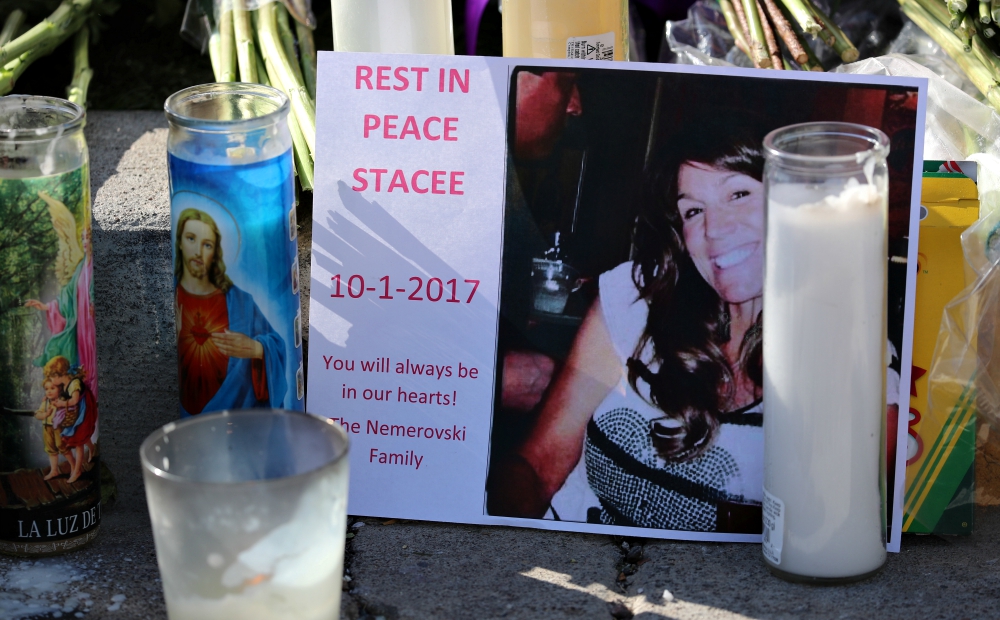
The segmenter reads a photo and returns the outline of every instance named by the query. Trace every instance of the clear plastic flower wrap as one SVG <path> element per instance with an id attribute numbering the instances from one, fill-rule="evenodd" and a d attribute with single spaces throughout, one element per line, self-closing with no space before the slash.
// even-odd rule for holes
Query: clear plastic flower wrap
<path id="1" fill-rule="evenodd" d="M 244 10 L 249 11 L 258 10 L 261 6 L 275 2 L 280 2 L 284 5 L 295 20 L 311 28 L 315 28 L 316 22 L 312 9 L 312 0 L 188 0 L 181 28 L 181 36 L 187 41 L 204 52 L 207 51 L 212 33 L 216 30 L 220 15 L 227 11 L 231 11 L 235 3 L 239 2 Z"/>
<path id="2" fill-rule="evenodd" d="M 1000 453 L 1000 409 L 1000 351 L 997 347 L 1000 336 L 1000 116 L 989 106 L 979 100 L 980 95 L 936 45 L 912 25 L 907 25 L 892 48 L 914 53 L 908 56 L 896 54 L 864 60 L 841 68 L 846 73 L 894 75 L 926 77 L 929 81 L 924 147 L 924 160 L 970 160 L 978 163 L 979 220 L 962 234 L 962 247 L 966 268 L 965 289 L 945 306 L 929 373 L 926 415 L 942 427 L 941 436 L 953 436 L 962 430 L 970 416 L 976 416 L 976 474 L 975 493 L 961 493 L 952 498 L 949 509 L 975 502 L 979 504 L 1000 504 L 1000 482 L 995 464 Z"/>
<path id="3" fill-rule="evenodd" d="M 699 0 L 690 7 L 687 19 L 667 22 L 665 30 L 666 45 L 661 50 L 660 61 L 685 64 L 753 67 L 752 62 L 735 44 L 717 0 Z M 815 5 L 829 15 L 856 46 L 861 58 L 885 52 L 902 27 L 902 18 L 895 2 L 872 2 L 868 0 L 844 0 L 836 4 L 835 13 L 827 0 L 813 0 Z M 806 35 L 805 40 L 827 70 L 839 64 L 840 60 L 833 48 L 822 44 L 816 38 Z"/>
<path id="4" fill-rule="evenodd" d="M 209 55 L 217 82 L 234 82 L 257 83 L 276 87 L 287 95 L 292 103 L 288 126 L 292 134 L 296 175 L 303 190 L 311 191 L 313 185 L 315 146 L 315 107 L 317 54 L 313 33 L 315 21 L 311 8 L 311 0 L 189 0 L 180 32 L 185 39 Z"/>

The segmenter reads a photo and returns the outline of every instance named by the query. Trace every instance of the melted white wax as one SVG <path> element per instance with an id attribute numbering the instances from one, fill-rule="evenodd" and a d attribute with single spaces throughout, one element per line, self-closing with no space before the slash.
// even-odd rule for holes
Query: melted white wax
<path id="1" fill-rule="evenodd" d="M 73 617 L 76 610 L 85 608 L 89 593 L 79 591 L 85 584 L 89 571 L 81 566 L 59 559 L 42 559 L 35 561 L 18 562 L 5 571 L 0 572 L 0 620 L 19 620 L 44 615 L 51 617 Z"/>
<path id="2" fill-rule="evenodd" d="M 880 489 L 882 425 L 885 407 L 884 391 L 886 228 L 884 196 L 872 184 L 860 184 L 852 179 L 831 197 L 826 187 L 786 184 L 769 189 L 764 316 L 765 489 L 784 503 L 784 525 L 779 568 L 793 574 L 831 578 L 853 576 L 877 569 L 885 561 L 884 535 Z"/>
<path id="3" fill-rule="evenodd" d="M 174 593 L 171 588 L 165 588 L 169 616 L 189 620 L 213 620 L 219 618 L 239 618 L 243 620 L 278 620 L 289 618 L 300 620 L 331 620 L 339 615 L 346 519 L 343 508 L 331 510 L 329 495 L 332 491 L 325 485 L 318 485 L 304 494 L 292 518 L 275 528 L 249 548 L 241 552 L 223 571 L 217 597 L 210 598 Z M 203 560 L 216 569 L 226 563 L 220 555 L 210 553 Z"/>

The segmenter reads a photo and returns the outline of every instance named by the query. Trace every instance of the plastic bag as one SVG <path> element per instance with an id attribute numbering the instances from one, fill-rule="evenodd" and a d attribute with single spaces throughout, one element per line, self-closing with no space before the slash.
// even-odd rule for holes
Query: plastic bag
<path id="1" fill-rule="evenodd" d="M 908 25 L 892 48 L 916 52 L 913 56 L 893 55 L 870 59 L 842 67 L 841 71 L 848 73 L 912 76 L 929 78 L 924 158 L 928 160 L 970 160 L 978 162 L 979 220 L 962 234 L 962 248 L 967 269 L 966 288 L 945 306 L 928 377 L 927 414 L 943 425 L 942 437 L 955 436 L 967 427 L 972 416 L 976 416 L 976 497 L 966 493 L 952 498 L 949 508 L 973 502 L 984 504 L 1000 504 L 1000 481 L 995 467 L 989 467 L 1000 455 L 1000 435 L 991 431 L 1000 429 L 1000 238 L 1000 114 L 977 99 L 978 94 L 948 58 L 918 30 Z"/>
<path id="2" fill-rule="evenodd" d="M 687 19 L 678 21 L 667 21 L 665 27 L 665 35 L 666 45 L 662 46 L 659 61 L 681 64 L 753 67 L 752 61 L 735 46 L 734 41 L 727 28 L 725 21 L 718 4 L 713 0 L 698 0 L 689 9 Z"/>
<path id="3" fill-rule="evenodd" d="M 995 111 L 920 62 L 925 57 L 891 54 L 886 56 L 871 58 L 840 67 L 837 72 L 858 74 L 924 77 L 929 79 L 926 125 L 924 135 L 924 160 L 958 160 L 973 159 L 980 162 L 980 168 L 989 168 L 997 166 L 999 152 L 996 141 L 1000 138 L 1000 118 Z M 946 70 L 948 64 L 937 58 L 932 64 Z M 979 191 L 985 190 L 981 179 Z"/>
<path id="4" fill-rule="evenodd" d="M 210 38 L 217 22 L 218 15 L 227 10 L 232 10 L 234 2 L 240 1 L 245 10 L 255 10 L 266 4 L 279 1 L 283 3 L 293 18 L 310 28 L 316 28 L 316 21 L 312 9 L 312 0 L 188 0 L 183 19 L 180 34 L 185 40 L 205 53 Z"/>
<path id="5" fill-rule="evenodd" d="M 736 48 L 718 4 L 715 0 L 698 0 L 689 8 L 687 20 L 667 21 L 665 32 L 667 45 L 661 50 L 660 61 L 684 64 L 753 67 L 751 60 Z M 831 13 L 829 4 L 822 0 L 814 0 L 815 4 L 831 16 L 856 46 L 862 58 L 885 52 L 902 28 L 902 16 L 895 2 L 872 2 L 868 0 L 845 0 L 838 4 L 836 12 Z M 840 59 L 832 49 L 810 36 L 804 39 L 827 69 L 840 64 Z"/>

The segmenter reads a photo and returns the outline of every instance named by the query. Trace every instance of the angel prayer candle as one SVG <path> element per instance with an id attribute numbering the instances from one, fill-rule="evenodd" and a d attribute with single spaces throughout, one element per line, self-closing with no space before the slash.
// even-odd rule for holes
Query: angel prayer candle
<path id="1" fill-rule="evenodd" d="M 80 548 L 96 538 L 100 521 L 100 476 L 98 416 L 99 401 L 88 152 L 84 136 L 85 111 L 79 105 L 57 98 L 14 95 L 0 98 L 0 372 L 0 552 L 23 556 L 51 555 Z"/>
<path id="2" fill-rule="evenodd" d="M 862 577 L 879 569 L 885 560 L 884 481 L 883 463 L 885 394 L 887 223 L 887 184 L 884 158 L 888 143 L 869 144 L 867 128 L 830 126 L 821 131 L 846 135 L 813 136 L 805 145 L 779 130 L 768 136 L 767 148 L 793 150 L 792 156 L 767 154 L 767 223 L 763 323 L 765 469 L 763 553 L 768 564 L 779 576 L 805 581 L 847 580 Z M 834 165 L 823 167 L 823 140 L 832 140 Z M 856 159 L 850 149 L 864 149 Z M 885 139 L 880 131 L 872 140 Z"/>

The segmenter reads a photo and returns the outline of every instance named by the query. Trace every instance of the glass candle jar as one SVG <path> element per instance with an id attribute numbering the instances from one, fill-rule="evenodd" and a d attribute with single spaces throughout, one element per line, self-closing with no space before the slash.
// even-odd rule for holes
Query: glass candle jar
<path id="1" fill-rule="evenodd" d="M 0 98 L 0 238 L 0 344 L 0 552 L 26 556 L 52 555 L 79 548 L 97 537 L 100 519 L 99 457 L 97 447 L 98 393 L 88 152 L 83 132 L 85 113 L 79 105 L 57 98 L 15 95 Z"/>
<path id="2" fill-rule="evenodd" d="M 502 0 L 503 54 L 507 57 L 521 57 L 599 60 L 627 60 L 629 53 L 628 0 Z"/>
<path id="3" fill-rule="evenodd" d="M 335 51 L 454 55 L 454 45 L 451 0 L 332 0 L 332 11 L 334 35 L 334 47 Z"/>
<path id="4" fill-rule="evenodd" d="M 844 123 L 810 123 L 780 128 L 765 136 L 765 187 L 767 206 L 763 325 L 765 471 L 763 556 L 773 573 L 790 580 L 836 582 L 863 578 L 878 570 L 885 561 L 885 418 L 887 259 L 888 138 L 878 129 Z"/>
<path id="5" fill-rule="evenodd" d="M 258 409 L 201 416 L 164 426 L 145 439 L 140 450 L 147 499 L 168 615 L 173 620 L 205 620 L 226 618 L 246 620 L 335 620 L 339 617 L 345 543 L 348 478 L 348 437 L 337 422 L 297 412 Z"/>
<path id="6" fill-rule="evenodd" d="M 277 89 L 257 84 L 221 83 L 190 87 L 169 97 L 165 106 L 170 128 L 168 139 L 176 328 L 182 417 L 223 409 L 262 407 L 304 410 L 304 399 L 297 234 L 291 140 L 287 122 L 290 101 Z"/>

